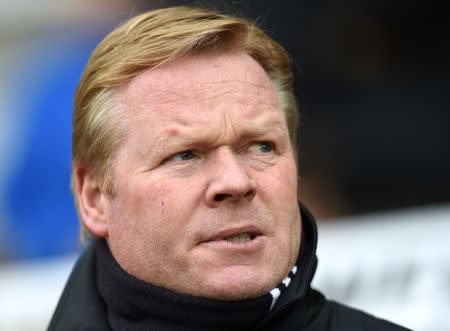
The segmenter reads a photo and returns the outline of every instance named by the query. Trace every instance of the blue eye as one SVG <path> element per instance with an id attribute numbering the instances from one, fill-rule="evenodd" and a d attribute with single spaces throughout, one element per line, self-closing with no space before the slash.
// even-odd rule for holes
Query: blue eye
<path id="1" fill-rule="evenodd" d="M 175 159 L 179 160 L 184 161 L 190 160 L 194 158 L 194 154 L 191 150 L 187 150 L 182 152 L 181 152 L 175 155 L 174 158 Z"/>
<path id="2" fill-rule="evenodd" d="M 271 143 L 267 142 L 261 142 L 257 143 L 257 144 L 259 148 L 259 151 L 263 153 L 268 153 L 272 151 L 273 150 L 272 145 Z"/>

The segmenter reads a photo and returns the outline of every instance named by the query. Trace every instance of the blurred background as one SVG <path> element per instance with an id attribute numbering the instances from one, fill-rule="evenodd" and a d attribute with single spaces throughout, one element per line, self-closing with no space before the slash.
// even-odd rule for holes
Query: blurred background
<path id="1" fill-rule="evenodd" d="M 301 199 L 319 221 L 319 266 L 314 285 L 324 291 L 326 295 L 418 330 L 450 330 L 448 315 L 450 308 L 450 246 L 447 238 L 450 233 L 450 114 L 449 72 L 450 40 L 449 14 L 442 2 L 421 0 L 399 1 L 372 0 L 312 1 L 215 1 L 51 0 L 0 0 L 0 184 L 0 330 L 45 329 L 78 252 L 78 223 L 70 191 L 71 125 L 73 92 L 91 51 L 103 37 L 123 20 L 145 10 L 176 4 L 200 4 L 252 18 L 284 46 L 293 57 L 296 92 L 301 110 L 300 151 Z"/>

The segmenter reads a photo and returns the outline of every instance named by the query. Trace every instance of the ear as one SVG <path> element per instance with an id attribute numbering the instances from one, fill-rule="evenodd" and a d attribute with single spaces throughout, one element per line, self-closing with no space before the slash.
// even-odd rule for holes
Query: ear
<path id="1" fill-rule="evenodd" d="M 74 187 L 74 192 L 77 198 L 80 217 L 86 228 L 94 235 L 100 237 L 107 237 L 108 233 L 107 226 L 107 207 L 109 199 L 102 190 L 100 183 L 96 176 L 84 168 L 74 165 L 73 169 Z"/>

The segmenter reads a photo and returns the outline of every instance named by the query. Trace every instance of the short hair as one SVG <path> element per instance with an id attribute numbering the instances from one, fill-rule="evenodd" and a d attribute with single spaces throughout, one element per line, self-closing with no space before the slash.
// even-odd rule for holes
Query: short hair
<path id="1" fill-rule="evenodd" d="M 282 47 L 253 23 L 243 18 L 221 14 L 202 8 L 180 7 L 170 7 L 144 13 L 130 19 L 110 33 L 93 51 L 75 92 L 73 126 L 73 146 L 72 153 L 73 163 L 92 171 L 100 181 L 105 192 L 113 195 L 115 190 L 112 169 L 117 151 L 126 136 L 126 119 L 120 105 L 115 99 L 115 90 L 145 71 L 176 59 L 198 53 L 213 51 L 225 51 L 229 49 L 237 49 L 246 53 L 258 62 L 271 80 L 277 93 L 280 104 L 285 114 L 291 143 L 296 153 L 296 135 L 298 123 L 298 110 L 294 95 L 290 57 Z M 74 200 L 78 206 L 77 196 Z"/>

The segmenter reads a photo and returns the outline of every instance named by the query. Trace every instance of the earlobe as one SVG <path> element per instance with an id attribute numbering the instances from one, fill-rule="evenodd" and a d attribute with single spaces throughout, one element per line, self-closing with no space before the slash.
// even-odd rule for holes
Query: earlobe
<path id="1" fill-rule="evenodd" d="M 100 183 L 96 176 L 85 169 L 81 167 L 74 165 L 73 173 L 74 183 L 74 192 L 77 198 L 79 213 L 82 221 L 87 229 L 94 235 L 100 237 L 107 237 L 108 233 L 107 226 L 107 207 L 108 199 L 103 191 L 102 191 Z"/>

